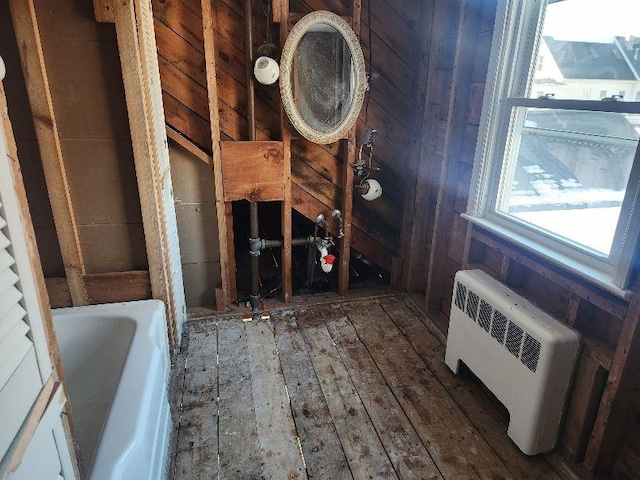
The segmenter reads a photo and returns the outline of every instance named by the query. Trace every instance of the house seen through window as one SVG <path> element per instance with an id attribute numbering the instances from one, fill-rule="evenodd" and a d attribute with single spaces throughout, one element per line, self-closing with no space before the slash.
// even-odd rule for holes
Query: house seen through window
<path id="1" fill-rule="evenodd" d="M 583 262 L 608 275 L 623 288 L 629 271 L 629 261 L 624 251 L 633 219 L 638 184 L 635 164 L 640 134 L 640 24 L 630 20 L 640 18 L 640 3 L 636 0 L 599 0 L 520 1 L 504 0 L 506 4 L 499 45 L 494 36 L 493 57 L 496 78 L 487 85 L 492 105 L 486 101 L 483 113 L 484 149 L 478 148 L 476 172 L 481 190 L 471 197 L 470 215 L 491 220 L 528 241 L 538 242 L 579 262 Z M 503 49 L 499 57 L 495 49 Z"/>

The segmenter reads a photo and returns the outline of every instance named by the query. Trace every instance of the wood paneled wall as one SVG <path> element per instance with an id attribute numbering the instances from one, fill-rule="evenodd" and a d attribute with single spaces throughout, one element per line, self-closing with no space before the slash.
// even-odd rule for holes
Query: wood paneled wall
<path id="1" fill-rule="evenodd" d="M 400 268 L 402 255 L 401 248 L 402 219 L 410 165 L 417 137 L 414 127 L 418 122 L 418 111 L 414 107 L 419 97 L 414 87 L 421 71 L 420 37 L 423 31 L 421 20 L 426 10 L 425 3 L 414 0 L 404 0 L 400 2 L 375 1 L 369 13 L 369 2 L 363 2 L 361 42 L 368 64 L 369 52 L 369 22 L 373 25 L 371 32 L 373 71 L 368 109 L 363 109 L 357 127 L 358 139 L 367 128 L 378 129 L 374 161 L 381 170 L 374 175 L 383 185 L 384 197 L 368 203 L 356 195 L 354 203 L 353 234 L 353 248 L 390 272 L 394 264 Z M 154 0 L 153 5 L 167 124 L 207 153 L 211 152 L 202 37 L 200 2 L 196 0 Z M 221 139 L 226 140 L 247 140 L 245 68 L 243 36 L 242 2 L 235 0 L 216 1 L 217 49 L 217 77 L 219 96 Z M 340 207 L 341 189 L 341 162 L 337 144 L 325 146 L 314 145 L 303 139 L 294 139 L 292 146 L 292 191 L 294 208 L 312 220 L 322 211 Z M 278 86 L 256 85 L 257 140 L 277 139 L 279 94 Z M 351 2 L 340 0 L 297 0 L 291 2 L 291 11 L 303 13 L 326 8 L 338 14 L 348 14 Z M 264 41 L 266 32 L 265 1 L 253 0 L 255 48 Z"/>
<path id="2" fill-rule="evenodd" d="M 410 291 L 417 292 L 429 314 L 443 334 L 447 332 L 455 272 L 463 268 L 481 268 L 510 286 L 554 316 L 574 326 L 583 334 L 584 345 L 560 442 L 560 449 L 568 458 L 583 463 L 587 469 L 608 469 L 614 459 L 616 479 L 636 478 L 640 473 L 639 455 L 640 445 L 630 443 L 637 439 L 637 433 L 633 428 L 640 413 L 637 396 L 633 407 L 630 387 L 640 379 L 637 356 L 629 352 L 630 346 L 637 345 L 636 312 L 634 293 L 630 301 L 617 298 L 536 256 L 467 223 L 460 215 L 466 209 L 487 72 L 496 7 L 496 0 L 434 0 L 423 119 L 416 178 L 415 200 L 408 247 L 410 251 L 409 268 L 405 270 L 404 282 Z M 621 435 L 623 448 L 615 448 Z"/>

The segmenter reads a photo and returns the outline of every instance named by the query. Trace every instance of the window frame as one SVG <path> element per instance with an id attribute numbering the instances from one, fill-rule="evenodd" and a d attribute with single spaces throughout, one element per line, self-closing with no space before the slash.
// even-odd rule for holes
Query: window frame
<path id="1" fill-rule="evenodd" d="M 475 157 L 467 211 L 462 217 L 559 265 L 620 297 L 627 298 L 630 293 L 627 288 L 640 233 L 640 141 L 638 143 L 610 254 L 606 258 L 579 246 L 496 210 L 496 204 L 501 195 L 500 182 L 503 165 L 506 160 L 505 152 L 514 150 L 512 143 L 519 141 L 522 126 L 518 127 L 516 107 L 526 107 L 634 113 L 640 112 L 640 102 L 632 102 L 570 99 L 572 100 L 523 98 L 532 86 L 542 35 L 546 7 L 555 0 L 499 0 L 493 35 L 490 60 Z M 520 114 L 520 124 L 525 116 Z"/>

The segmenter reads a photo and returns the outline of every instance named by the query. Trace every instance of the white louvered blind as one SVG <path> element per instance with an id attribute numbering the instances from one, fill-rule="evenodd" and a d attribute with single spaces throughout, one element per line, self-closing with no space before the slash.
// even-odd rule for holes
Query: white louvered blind
<path id="1" fill-rule="evenodd" d="M 18 287 L 18 276 L 14 270 L 15 260 L 13 256 L 2 203 L 0 203 L 0 391 L 15 371 L 33 345 L 28 337 L 29 325 L 25 322 L 26 312 L 21 304 L 23 296 Z"/>

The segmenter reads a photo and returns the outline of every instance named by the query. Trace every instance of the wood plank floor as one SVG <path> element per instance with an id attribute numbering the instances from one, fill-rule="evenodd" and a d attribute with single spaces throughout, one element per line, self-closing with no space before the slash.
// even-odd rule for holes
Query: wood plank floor
<path id="1" fill-rule="evenodd" d="M 326 305 L 311 306 L 274 313 L 269 321 L 250 322 L 228 317 L 200 319 L 187 323 L 173 392 L 176 429 L 172 470 L 173 479 L 443 479 L 548 479 L 575 478 L 554 455 L 525 457 L 506 435 L 507 419 L 469 374 L 454 376 L 444 364 L 444 348 L 430 333 L 407 297 L 390 296 Z"/>

